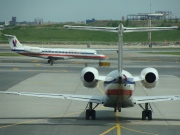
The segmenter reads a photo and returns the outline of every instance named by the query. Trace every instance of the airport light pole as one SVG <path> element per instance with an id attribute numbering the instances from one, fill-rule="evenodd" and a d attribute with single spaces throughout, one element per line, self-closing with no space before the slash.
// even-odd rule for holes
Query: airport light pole
<path id="1" fill-rule="evenodd" d="M 151 35 L 151 29 L 148 33 L 149 44 L 149 48 L 152 48 L 152 44 Z M 149 17 L 148 20 L 148 27 L 151 27 L 151 17 Z"/>

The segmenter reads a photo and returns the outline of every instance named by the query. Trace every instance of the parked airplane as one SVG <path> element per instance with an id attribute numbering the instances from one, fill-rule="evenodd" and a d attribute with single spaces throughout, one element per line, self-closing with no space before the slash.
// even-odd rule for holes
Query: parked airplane
<path id="1" fill-rule="evenodd" d="M 154 68 L 149 67 L 142 70 L 139 76 L 135 76 L 131 75 L 128 71 L 123 70 L 123 52 L 122 48 L 123 40 L 123 32 L 127 31 L 149 31 L 150 28 L 126 28 L 121 24 L 116 28 L 102 27 L 104 28 L 98 27 L 90 27 L 72 26 L 68 26 L 68 28 L 73 28 L 84 29 L 109 31 L 118 32 L 119 36 L 118 59 L 118 69 L 111 72 L 106 76 L 100 76 L 98 70 L 93 67 L 85 67 L 81 72 L 81 79 L 84 86 L 88 88 L 92 88 L 96 87 L 99 80 L 104 81 L 105 95 L 101 96 L 82 95 L 64 94 L 41 93 L 21 92 L 5 92 L 1 91 L 0 94 L 11 94 L 29 96 L 41 97 L 50 98 L 57 98 L 84 101 L 88 102 L 88 110 L 86 107 L 86 119 L 96 119 L 96 114 L 94 109 L 100 104 L 102 104 L 106 107 L 110 107 L 114 108 L 114 111 L 118 111 L 120 112 L 122 108 L 132 107 L 137 104 L 143 108 L 142 115 L 142 120 L 145 120 L 147 116 L 149 120 L 152 120 L 152 112 L 149 108 L 150 103 L 162 101 L 176 100 L 180 100 L 180 95 L 155 96 L 132 96 L 135 88 L 135 83 L 139 81 L 141 82 L 143 86 L 150 89 L 155 87 L 159 80 L 159 76 L 158 71 Z M 178 28 L 176 27 L 162 27 L 160 28 L 151 28 L 151 31 L 155 31 L 160 29 L 163 30 L 170 30 Z M 146 104 L 144 109 L 141 104 Z M 96 103 L 97 105 L 93 107 L 93 103 Z"/>
<path id="2" fill-rule="evenodd" d="M 13 51 L 22 55 L 34 57 L 38 57 L 46 59 L 48 59 L 48 64 L 49 62 L 52 66 L 53 65 L 54 60 L 63 59 L 88 59 L 103 60 L 108 58 L 108 57 L 102 54 L 99 54 L 95 51 L 97 50 L 89 49 L 77 49 L 63 48 L 65 49 L 59 48 L 45 48 L 35 47 L 24 45 L 22 45 L 14 35 L 9 35 L 5 34 L 5 35 L 8 39 L 12 51 Z"/>

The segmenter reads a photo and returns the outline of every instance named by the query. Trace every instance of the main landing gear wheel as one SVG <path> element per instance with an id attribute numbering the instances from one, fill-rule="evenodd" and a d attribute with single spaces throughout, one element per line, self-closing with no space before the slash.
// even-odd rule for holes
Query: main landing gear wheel
<path id="1" fill-rule="evenodd" d="M 152 111 L 150 110 L 146 110 L 148 111 L 145 110 L 143 111 L 142 112 L 142 120 L 143 120 L 147 119 L 145 118 L 148 117 L 148 120 L 152 120 Z"/>
<path id="2" fill-rule="evenodd" d="M 53 65 L 54 59 L 52 57 L 51 59 L 50 63 L 51 61 L 51 67 Z"/>
<path id="3" fill-rule="evenodd" d="M 86 112 L 86 120 L 89 120 L 91 117 L 93 121 L 94 120 L 96 119 L 96 114 L 95 110 L 93 110 L 87 109 Z"/>
<path id="4" fill-rule="evenodd" d="M 49 62 L 51 66 L 52 66 L 54 62 L 54 58 L 50 58 L 48 61 L 48 64 Z"/>
<path id="5" fill-rule="evenodd" d="M 147 116 L 148 120 L 152 120 L 152 111 L 148 109 L 148 103 L 145 103 L 145 110 L 140 104 L 141 109 L 142 107 L 144 111 L 142 111 L 142 120 L 145 120 Z"/>
<path id="6" fill-rule="evenodd" d="M 92 106 L 92 102 L 89 102 L 87 106 L 89 106 L 89 109 L 86 109 L 86 120 L 89 120 L 91 118 L 93 120 L 97 119 L 96 118 L 96 111 L 94 109 L 100 104 L 97 104 L 93 109 Z M 87 107 L 86 106 L 86 108 L 87 108 Z"/>

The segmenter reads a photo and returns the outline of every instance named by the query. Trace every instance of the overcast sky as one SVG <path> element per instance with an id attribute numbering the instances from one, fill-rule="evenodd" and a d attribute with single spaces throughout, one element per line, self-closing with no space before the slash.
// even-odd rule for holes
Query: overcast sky
<path id="1" fill-rule="evenodd" d="M 175 16 L 180 17 L 180 0 L 0 0 L 0 22 L 5 21 L 10 21 L 12 17 L 12 16 L 16 16 L 18 22 L 23 21 L 34 21 L 34 19 L 39 17 L 43 19 L 45 23 L 46 22 L 49 21 L 56 22 L 79 21 L 85 21 L 86 19 L 90 19 L 94 18 L 98 20 L 103 20 L 107 19 L 120 20 L 124 15 L 126 19 L 127 14 L 148 13 L 150 12 L 150 3 L 151 5 L 151 12 L 153 13 L 160 10 L 165 11 L 171 11 Z"/>

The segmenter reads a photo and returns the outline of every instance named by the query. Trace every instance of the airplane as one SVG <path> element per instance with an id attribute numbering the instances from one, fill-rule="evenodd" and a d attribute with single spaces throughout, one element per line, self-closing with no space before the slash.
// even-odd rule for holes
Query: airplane
<path id="1" fill-rule="evenodd" d="M 175 95 L 153 96 L 135 96 L 133 95 L 135 88 L 136 82 L 141 82 L 143 86 L 148 89 L 155 88 L 159 80 L 159 76 L 158 72 L 155 68 L 149 67 L 142 69 L 142 70 L 139 76 L 134 76 L 126 70 L 123 70 L 123 51 L 122 47 L 123 43 L 123 32 L 128 32 L 149 31 L 150 28 L 152 32 L 153 31 L 162 30 L 170 30 L 177 29 L 177 27 L 154 27 L 126 28 L 121 24 L 117 27 L 99 27 L 69 26 L 65 26 L 66 28 L 75 29 L 98 30 L 114 32 L 117 32 L 119 36 L 118 55 L 118 66 L 117 70 L 112 71 L 106 76 L 101 76 L 96 68 L 92 67 L 87 67 L 83 68 L 80 75 L 83 85 L 88 88 L 92 88 L 96 87 L 99 81 L 104 81 L 104 88 L 105 94 L 101 96 L 89 95 L 85 95 L 63 94 L 43 93 L 21 92 L 8 92 L 0 91 L 1 94 L 9 94 L 27 96 L 31 96 L 45 98 L 56 98 L 74 100 L 89 102 L 86 108 L 85 118 L 88 120 L 90 119 L 95 120 L 96 116 L 95 108 L 100 104 L 106 107 L 114 108 L 114 112 L 118 111 L 121 112 L 121 108 L 133 107 L 137 104 L 143 109 L 142 114 L 142 120 L 149 119 L 147 120 L 152 120 L 152 112 L 150 104 L 151 103 L 163 101 L 169 101 L 180 100 L 180 95 Z M 145 107 L 144 107 L 140 104 L 145 104 Z M 93 103 L 96 104 L 93 108 Z"/>
<path id="2" fill-rule="evenodd" d="M 18 53 L 22 55 L 33 57 L 37 57 L 41 58 L 48 59 L 48 64 L 49 62 L 52 66 L 54 62 L 54 60 L 63 59 L 87 59 L 100 60 L 104 60 L 108 58 L 107 56 L 102 54 L 98 54 L 96 50 L 90 49 L 81 49 L 61 48 L 48 48 L 34 47 L 21 44 L 16 37 L 17 36 L 11 35 L 3 34 L 7 37 L 12 51 Z"/>

